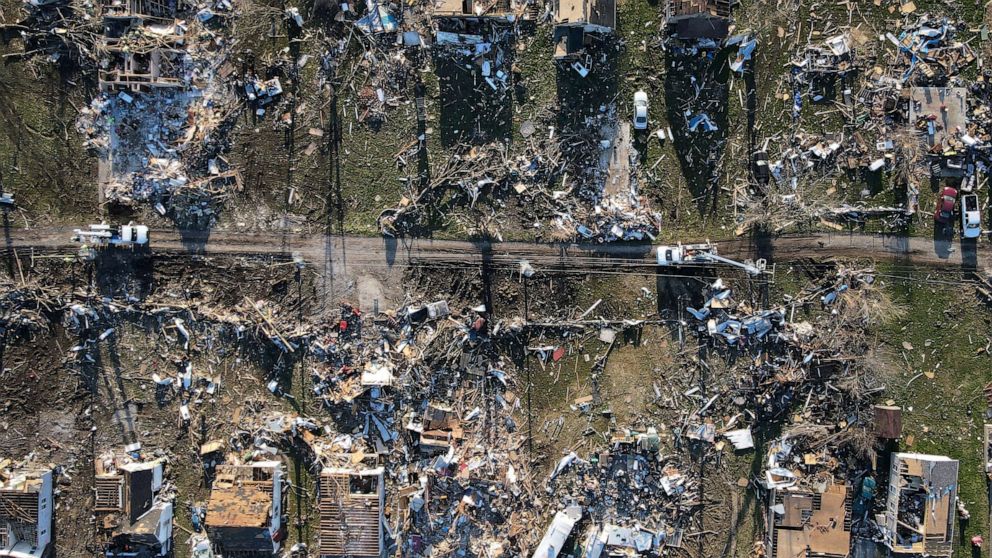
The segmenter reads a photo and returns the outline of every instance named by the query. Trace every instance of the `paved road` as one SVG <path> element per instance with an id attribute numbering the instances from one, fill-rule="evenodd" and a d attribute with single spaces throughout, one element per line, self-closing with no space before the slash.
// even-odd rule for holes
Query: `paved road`
<path id="1" fill-rule="evenodd" d="M 478 265 L 485 259 L 497 266 L 517 265 L 522 258 L 537 266 L 552 265 L 566 269 L 596 269 L 652 265 L 654 255 L 651 246 L 630 244 L 598 244 L 568 243 L 560 244 L 390 238 L 271 232 L 258 233 L 225 231 L 201 232 L 182 232 L 162 229 L 150 231 L 151 249 L 159 253 L 197 253 L 207 255 L 246 255 L 257 254 L 289 256 L 297 252 L 310 262 L 328 261 L 332 265 L 390 267 L 396 264 L 442 262 Z M 977 269 L 990 265 L 992 250 L 986 242 L 965 244 L 956 239 L 939 240 L 876 235 L 823 233 L 806 235 L 790 235 L 765 239 L 744 238 L 716 243 L 722 256 L 739 259 L 763 257 L 770 261 L 785 262 L 804 258 L 861 257 L 925 265 L 954 266 Z M 48 227 L 31 229 L 11 229 L 6 240 L 7 246 L 19 249 L 70 250 L 75 248 L 69 228 Z"/>

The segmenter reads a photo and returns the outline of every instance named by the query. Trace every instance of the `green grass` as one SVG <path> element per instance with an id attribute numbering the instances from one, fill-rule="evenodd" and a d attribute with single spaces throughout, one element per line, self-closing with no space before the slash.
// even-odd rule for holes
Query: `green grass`
<path id="1" fill-rule="evenodd" d="M 82 146 L 83 139 L 74 128 L 78 109 L 88 104 L 93 84 L 81 75 L 71 75 L 66 79 L 75 80 L 76 86 L 68 84 L 54 67 L 39 63 L 40 72 L 36 75 L 22 62 L 5 61 L 0 67 L 0 172 L 4 191 L 14 192 L 21 211 L 11 216 L 11 226 L 19 226 L 64 222 L 78 222 L 82 219 L 91 219 L 98 211 L 95 159 L 88 156 Z M 0 55 L 21 51 L 20 40 L 16 40 L 0 48 Z M 4 14 L 8 21 L 16 12 L 5 5 Z"/>
<path id="2" fill-rule="evenodd" d="M 906 319 L 883 327 L 879 332 L 879 342 L 893 352 L 893 364 L 899 371 L 888 383 L 884 397 L 903 407 L 903 437 L 900 450 L 949 456 L 960 461 L 959 478 L 959 495 L 972 515 L 964 533 L 966 540 L 977 534 L 989 539 L 989 505 L 983 462 L 983 418 L 987 405 L 981 389 L 992 379 L 992 359 L 987 352 L 978 352 L 987 345 L 992 334 L 989 310 L 976 301 L 969 289 L 954 285 L 921 283 L 928 275 L 933 279 L 954 279 L 943 274 L 920 269 L 912 271 L 910 280 L 884 279 L 895 302 L 906 306 L 910 310 Z M 971 556 L 968 542 L 956 548 L 955 557 Z M 902 346 L 903 341 L 911 343 L 914 349 L 908 352 Z M 906 270 L 892 269 L 893 274 L 906 275 Z M 914 438 L 912 446 L 907 443 L 909 435 Z M 933 372 L 933 379 L 928 378 L 927 372 Z"/>

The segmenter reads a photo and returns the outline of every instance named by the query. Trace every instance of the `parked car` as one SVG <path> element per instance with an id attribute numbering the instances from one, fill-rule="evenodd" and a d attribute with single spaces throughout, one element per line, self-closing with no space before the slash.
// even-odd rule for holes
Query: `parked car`
<path id="1" fill-rule="evenodd" d="M 647 128 L 648 122 L 648 97 L 645 91 L 637 91 L 634 95 L 634 128 L 638 130 L 643 130 Z"/>
<path id="2" fill-rule="evenodd" d="M 962 228 L 961 233 L 963 238 L 976 238 L 980 236 L 981 232 L 981 219 L 979 205 L 979 200 L 977 194 L 966 194 L 961 197 L 961 212 Z"/>
<path id="3" fill-rule="evenodd" d="M 944 187 L 938 199 L 937 207 L 934 216 L 935 221 L 942 224 L 946 224 L 950 223 L 953 216 L 955 203 L 956 203 L 958 193 L 957 190 L 951 187 Z"/>

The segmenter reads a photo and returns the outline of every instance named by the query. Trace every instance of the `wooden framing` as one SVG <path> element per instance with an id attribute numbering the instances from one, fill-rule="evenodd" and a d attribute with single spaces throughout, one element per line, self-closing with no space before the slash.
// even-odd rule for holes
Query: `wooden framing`
<path id="1" fill-rule="evenodd" d="M 319 484 L 319 556 L 326 558 L 337 557 L 381 557 L 384 551 L 384 536 L 382 522 L 385 495 L 384 471 L 381 467 L 374 469 L 357 470 L 347 469 L 325 469 L 321 472 Z"/>

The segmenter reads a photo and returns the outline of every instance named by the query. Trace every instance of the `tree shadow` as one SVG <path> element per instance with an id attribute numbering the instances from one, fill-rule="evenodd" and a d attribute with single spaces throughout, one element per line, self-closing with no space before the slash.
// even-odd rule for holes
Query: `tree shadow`
<path id="1" fill-rule="evenodd" d="M 731 527 L 728 532 L 722 556 L 734 556 L 737 549 L 731 548 L 741 524 L 746 521 L 749 508 L 754 505 L 752 512 L 752 519 L 757 523 L 765 517 L 765 502 L 758 497 L 759 491 L 754 488 L 755 479 L 759 479 L 765 464 L 766 455 L 759 450 L 765 448 L 767 444 L 780 437 L 782 432 L 782 426 L 780 422 L 758 422 L 752 429 L 753 440 L 755 449 L 748 450 L 754 453 L 747 469 L 749 483 L 749 489 L 745 491 L 743 500 L 736 514 L 732 519 Z M 744 452 L 735 451 L 736 455 Z"/>
<path id="2" fill-rule="evenodd" d="M 656 276 L 657 309 L 660 316 L 666 319 L 680 319 L 686 314 L 685 309 L 689 307 L 698 308 L 704 304 L 703 287 L 708 284 L 714 275 L 713 268 L 705 266 L 689 266 L 673 268 L 658 266 Z"/>
<path id="3" fill-rule="evenodd" d="M 748 143 L 749 147 L 748 152 L 749 156 L 757 150 L 757 132 L 756 128 L 757 118 L 757 93 L 756 89 L 757 73 L 757 66 L 753 60 L 746 62 L 744 68 L 743 79 L 746 91 L 746 111 L 747 115 Z"/>
<path id="4" fill-rule="evenodd" d="M 419 184 L 421 191 L 429 187 L 431 180 L 431 171 L 429 163 L 429 156 L 426 138 L 427 130 L 426 103 L 426 89 L 423 83 L 418 80 L 414 87 L 415 97 L 415 102 L 417 109 L 417 132 L 418 152 L 417 163 Z"/>
<path id="5" fill-rule="evenodd" d="M 15 251 L 10 233 L 10 228 L 9 211 L 3 210 L 3 216 L 4 236 L 6 252 L 6 263 L 8 275 L 13 279 L 16 279 L 15 270 Z"/>
<path id="6" fill-rule="evenodd" d="M 667 117 L 673 133 L 680 167 L 701 214 L 716 212 L 718 205 L 719 166 L 725 147 L 728 125 L 729 80 L 728 49 L 708 50 L 684 47 L 672 43 L 666 53 L 666 72 L 664 82 Z"/>
<path id="7" fill-rule="evenodd" d="M 952 251 L 953 247 L 954 232 L 953 225 L 947 224 L 935 223 L 933 234 L 933 243 L 934 253 L 941 259 L 948 259 Z"/>
<path id="8" fill-rule="evenodd" d="M 462 143 L 482 144 L 494 141 L 509 143 L 512 133 L 513 97 L 512 74 L 511 70 L 516 44 L 510 23 L 474 18 L 437 18 L 439 32 L 454 33 L 463 41 L 457 46 L 436 43 L 433 49 L 433 60 L 440 87 L 440 134 L 442 146 L 449 147 Z M 475 44 L 465 36 L 478 36 L 485 42 Z M 487 51 L 485 44 L 492 45 Z"/>
<path id="9" fill-rule="evenodd" d="M 960 246 L 962 262 L 962 269 L 966 271 L 978 271 L 978 245 L 977 238 L 962 238 L 960 242 Z"/>
<path id="10" fill-rule="evenodd" d="M 385 250 L 385 256 L 387 268 L 391 268 L 394 264 L 398 245 L 398 239 L 390 236 L 383 236 L 383 242 Z"/>
<path id="11" fill-rule="evenodd" d="M 97 251 L 94 263 L 96 285 L 101 296 L 132 301 L 144 300 L 153 290 L 154 262 L 148 246 L 137 246 L 130 249 L 118 249 L 110 248 Z"/>
<path id="12" fill-rule="evenodd" d="M 205 224 L 201 227 L 193 228 L 179 228 L 180 242 L 189 255 L 204 255 L 206 252 L 206 246 L 210 237 L 212 225 Z"/>
<path id="13" fill-rule="evenodd" d="M 573 59 L 567 58 L 555 61 L 556 80 L 559 108 L 557 119 L 558 127 L 563 130 L 574 130 L 581 125 L 586 117 L 595 115 L 611 103 L 616 96 L 619 52 L 615 37 L 611 34 L 584 33 L 584 53 L 576 62 L 590 71 L 584 77 L 571 64 Z"/>
<path id="14" fill-rule="evenodd" d="M 138 407 L 130 399 L 127 395 L 123 379 L 123 367 L 120 357 L 117 339 L 120 330 L 116 331 L 103 340 L 110 363 L 111 369 L 109 375 L 105 367 L 101 367 L 105 390 L 107 395 L 110 399 L 108 407 L 114 410 L 114 420 L 121 432 L 121 441 L 128 444 L 138 441 L 137 436 L 138 429 L 137 422 Z M 118 400 L 116 393 L 122 397 Z M 99 343 L 95 346 L 98 349 Z M 94 351 L 99 354 L 99 350 Z"/>
<path id="15" fill-rule="evenodd" d="M 768 224 L 762 224 L 751 228 L 752 245 L 755 251 L 755 259 L 763 259 L 769 263 L 773 263 L 774 253 L 773 234 Z"/>

